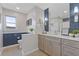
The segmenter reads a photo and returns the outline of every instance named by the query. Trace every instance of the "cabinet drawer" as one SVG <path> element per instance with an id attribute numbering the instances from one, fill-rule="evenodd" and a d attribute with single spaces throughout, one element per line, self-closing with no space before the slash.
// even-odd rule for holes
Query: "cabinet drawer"
<path id="1" fill-rule="evenodd" d="M 40 35 L 38 35 L 38 39 L 44 38 L 44 36 Z"/>
<path id="2" fill-rule="evenodd" d="M 60 42 L 60 38 L 48 36 L 46 36 L 46 38 L 55 42 Z"/>
<path id="3" fill-rule="evenodd" d="M 69 46 L 77 48 L 79 48 L 79 41 L 77 41 L 66 39 L 62 39 L 62 43 Z"/>
<path id="4" fill-rule="evenodd" d="M 74 56 L 74 55 L 66 51 L 65 50 L 62 54 L 62 56 Z"/>
<path id="5" fill-rule="evenodd" d="M 67 55 L 72 56 L 79 56 L 79 49 L 71 47 L 66 45 L 62 45 L 62 54 L 63 56 Z"/>

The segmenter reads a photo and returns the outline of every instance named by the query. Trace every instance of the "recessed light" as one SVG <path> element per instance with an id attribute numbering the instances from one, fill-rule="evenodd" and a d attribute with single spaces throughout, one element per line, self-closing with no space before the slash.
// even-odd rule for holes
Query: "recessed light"
<path id="1" fill-rule="evenodd" d="M 15 8 L 18 10 L 21 8 L 17 7 Z"/>

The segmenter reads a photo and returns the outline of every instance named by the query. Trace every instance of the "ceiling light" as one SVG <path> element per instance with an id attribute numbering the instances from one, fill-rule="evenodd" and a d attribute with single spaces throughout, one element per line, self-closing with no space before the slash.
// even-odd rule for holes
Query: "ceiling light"
<path id="1" fill-rule="evenodd" d="M 17 7 L 15 8 L 18 10 L 21 8 Z"/>
<path id="2" fill-rule="evenodd" d="M 48 20 L 45 16 L 45 21 L 49 21 Z"/>
<path id="3" fill-rule="evenodd" d="M 67 11 L 64 11 L 64 13 L 67 13 Z"/>

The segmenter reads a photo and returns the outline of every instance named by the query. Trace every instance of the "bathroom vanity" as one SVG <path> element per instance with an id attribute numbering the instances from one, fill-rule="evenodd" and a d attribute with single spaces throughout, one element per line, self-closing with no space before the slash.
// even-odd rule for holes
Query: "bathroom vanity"
<path id="1" fill-rule="evenodd" d="M 3 47 L 12 45 L 17 44 L 18 44 L 18 40 L 21 40 L 22 38 L 22 34 L 28 34 L 28 32 L 21 32 L 19 33 L 7 33 L 3 34 Z"/>
<path id="2" fill-rule="evenodd" d="M 79 56 L 79 38 L 75 38 L 67 36 L 57 35 L 43 34 L 39 34 L 38 37 L 38 45 L 39 49 L 43 51 L 49 55 L 52 56 Z"/>

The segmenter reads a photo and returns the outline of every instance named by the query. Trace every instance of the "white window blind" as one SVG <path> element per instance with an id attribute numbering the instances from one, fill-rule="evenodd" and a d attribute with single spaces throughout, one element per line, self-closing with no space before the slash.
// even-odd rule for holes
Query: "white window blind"
<path id="1" fill-rule="evenodd" d="M 6 16 L 6 27 L 16 27 L 16 17 L 10 16 Z"/>

